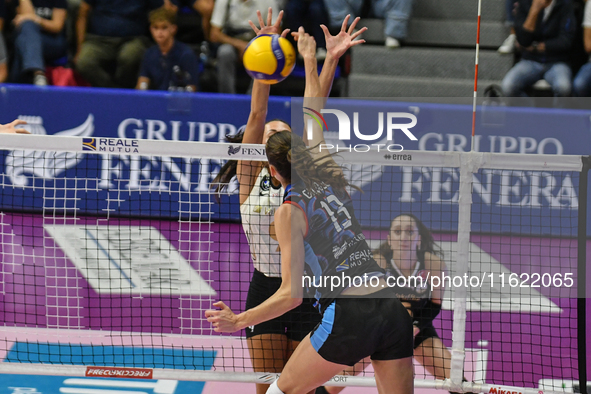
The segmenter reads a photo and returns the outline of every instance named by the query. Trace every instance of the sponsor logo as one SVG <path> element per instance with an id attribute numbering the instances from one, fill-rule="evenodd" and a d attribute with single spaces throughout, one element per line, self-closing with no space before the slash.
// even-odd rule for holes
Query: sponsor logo
<path id="1" fill-rule="evenodd" d="M 152 379 L 152 375 L 153 373 L 152 369 L 138 369 L 134 368 L 112 367 L 87 367 L 86 371 L 85 376 L 90 377 L 110 377 L 131 378 L 148 379 Z"/>
<path id="2" fill-rule="evenodd" d="M 268 384 L 272 383 L 279 378 L 279 374 L 265 374 L 258 377 L 258 381 L 262 383 L 266 383 Z"/>
<path id="3" fill-rule="evenodd" d="M 240 146 L 233 147 L 235 146 L 231 145 L 228 148 L 228 152 L 227 152 L 229 156 L 231 156 L 237 154 L 240 150 Z"/>
<path id="4" fill-rule="evenodd" d="M 408 161 L 412 161 L 412 155 L 408 154 L 386 154 L 382 157 L 387 160 L 397 160 Z"/>
<path id="5" fill-rule="evenodd" d="M 82 149 L 88 151 L 96 151 L 96 139 L 94 138 L 83 138 Z"/>
<path id="6" fill-rule="evenodd" d="M 503 390 L 501 387 L 497 388 L 493 387 L 489 389 L 489 394 L 522 394 L 522 392 L 517 391 Z"/>
<path id="7" fill-rule="evenodd" d="M 339 272 L 346 270 L 347 270 L 350 268 L 348 259 L 346 259 L 336 267 L 336 271 Z"/>
<path id="8" fill-rule="evenodd" d="M 98 138 L 96 144 L 95 151 L 103 152 L 116 153 L 139 153 L 139 140 L 135 139 L 106 138 Z"/>
<path id="9" fill-rule="evenodd" d="M 260 185 L 261 193 L 259 194 L 264 195 L 263 192 L 267 192 L 270 190 L 271 182 L 271 177 L 267 175 L 265 175 L 262 179 Z"/>

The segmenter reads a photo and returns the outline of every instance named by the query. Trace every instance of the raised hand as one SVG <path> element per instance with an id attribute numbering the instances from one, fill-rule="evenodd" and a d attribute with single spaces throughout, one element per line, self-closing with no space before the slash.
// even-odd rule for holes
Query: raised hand
<path id="1" fill-rule="evenodd" d="M 277 19 L 273 25 L 272 20 L 272 8 L 268 8 L 268 12 L 266 25 L 259 10 L 257 10 L 258 21 L 260 26 L 260 29 L 256 27 L 256 26 L 253 22 L 249 20 L 249 24 L 253 30 L 257 35 L 268 34 L 281 34 L 282 37 L 286 37 L 290 30 L 288 29 L 281 31 L 281 23 L 283 15 L 283 11 L 279 12 Z"/>
<path id="2" fill-rule="evenodd" d="M 367 27 L 363 27 L 356 32 L 354 32 L 356 26 L 360 19 L 359 16 L 355 19 L 347 30 L 347 25 L 351 15 L 347 15 L 342 24 L 340 32 L 336 36 L 332 36 L 325 25 L 320 25 L 324 33 L 326 42 L 327 55 L 337 59 L 344 55 L 349 48 L 366 42 L 364 39 L 357 39 L 361 34 L 367 30 Z"/>
<path id="3" fill-rule="evenodd" d="M 31 134 L 27 130 L 20 128 L 16 128 L 16 126 L 26 124 L 27 122 L 23 120 L 17 119 L 12 122 L 5 125 L 0 125 L 0 133 L 13 134 Z"/>
<path id="4" fill-rule="evenodd" d="M 300 54 L 304 59 L 308 57 L 315 57 L 316 51 L 316 43 L 314 38 L 305 32 L 304 28 L 300 26 L 297 33 L 293 31 L 292 35 L 297 42 L 297 47 Z"/>

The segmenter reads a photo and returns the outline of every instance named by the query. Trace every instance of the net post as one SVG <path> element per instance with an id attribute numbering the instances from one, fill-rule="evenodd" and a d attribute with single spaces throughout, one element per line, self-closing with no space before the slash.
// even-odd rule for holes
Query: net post
<path id="1" fill-rule="evenodd" d="M 588 190 L 588 173 L 591 166 L 591 155 L 582 157 L 583 166 L 580 173 L 579 188 L 579 205 L 578 224 L 577 247 L 578 253 L 577 258 L 578 262 L 577 283 L 578 288 L 577 293 L 577 330 L 578 352 L 579 385 L 581 394 L 587 394 L 587 373 L 586 324 L 586 257 L 587 229 L 587 212 Z"/>
<path id="2" fill-rule="evenodd" d="M 472 194 L 472 182 L 473 172 L 478 168 L 482 155 L 474 152 L 462 153 L 460 159 L 459 211 L 458 218 L 458 228 L 456 261 L 454 265 L 454 276 L 462 276 L 468 272 L 469 264 L 469 251 L 470 245 Z M 462 391 L 462 385 L 464 372 L 465 350 L 466 308 L 468 292 L 466 287 L 460 286 L 453 289 L 454 301 L 453 329 L 452 334 L 453 343 L 451 352 L 450 375 L 452 391 Z"/>

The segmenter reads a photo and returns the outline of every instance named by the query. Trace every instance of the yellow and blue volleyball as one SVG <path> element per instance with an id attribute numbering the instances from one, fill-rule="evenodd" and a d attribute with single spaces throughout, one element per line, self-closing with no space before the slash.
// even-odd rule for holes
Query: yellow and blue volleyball
<path id="1" fill-rule="evenodd" d="M 249 42 L 244 53 L 243 60 L 244 67 L 249 75 L 253 78 L 265 84 L 274 84 L 279 82 L 286 78 L 292 71 L 295 65 L 296 57 L 293 45 L 286 39 L 277 34 L 269 35 L 264 34 L 256 37 Z"/>

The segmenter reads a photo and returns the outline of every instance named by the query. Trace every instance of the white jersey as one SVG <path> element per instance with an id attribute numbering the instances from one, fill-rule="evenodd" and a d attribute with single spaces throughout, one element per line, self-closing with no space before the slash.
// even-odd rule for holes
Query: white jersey
<path id="1" fill-rule="evenodd" d="M 281 277 L 281 265 L 279 244 L 276 235 L 274 225 L 274 214 L 276 210 L 283 202 L 284 190 L 281 186 L 275 188 L 271 181 L 271 176 L 267 168 L 263 168 L 259 174 L 248 198 L 240 207 L 243 229 L 247 237 L 254 266 L 257 270 L 270 277 Z"/>

